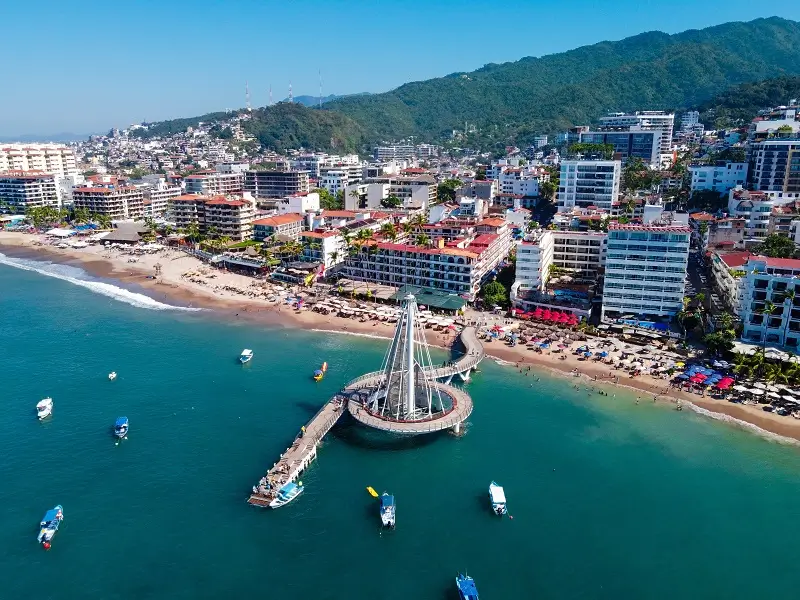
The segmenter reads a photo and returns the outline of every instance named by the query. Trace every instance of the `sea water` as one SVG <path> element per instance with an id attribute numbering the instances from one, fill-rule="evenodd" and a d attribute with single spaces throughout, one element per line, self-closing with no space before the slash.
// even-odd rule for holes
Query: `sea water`
<path id="1" fill-rule="evenodd" d="M 270 328 L 207 311 L 192 312 L 91 277 L 76 268 L 4 259 L 0 265 L 0 598 L 115 599 L 281 598 L 346 600 L 455 598 L 455 573 L 468 571 L 485 599 L 634 599 L 795 597 L 799 527 L 794 508 L 800 493 L 800 454 L 796 447 L 782 445 L 667 405 L 636 404 L 633 394 L 599 395 L 571 380 L 485 361 L 467 386 L 476 406 L 461 437 L 443 434 L 406 440 L 376 436 L 346 418 L 324 439 L 317 460 L 302 477 L 306 492 L 292 504 L 275 511 L 245 504 L 250 488 L 287 447 L 309 417 L 348 379 L 379 367 L 387 342 L 335 334 Z M 35 543 L 40 517 L 57 503 L 64 506 L 65 519 L 48 552 Z M 377 506 L 365 486 L 396 495 L 397 530 L 381 533 Z M 505 487 L 511 519 L 494 517 L 488 504 L 488 485 L 493 479 Z M 39 423 L 34 404 L 46 395 L 54 397 L 54 415 Z M 118 444 L 111 433 L 115 418 L 130 418 L 130 436 Z M 242 367 L 236 360 L 243 347 L 255 350 L 254 361 Z M 324 381 L 313 382 L 310 375 L 325 360 L 329 367 Z"/>

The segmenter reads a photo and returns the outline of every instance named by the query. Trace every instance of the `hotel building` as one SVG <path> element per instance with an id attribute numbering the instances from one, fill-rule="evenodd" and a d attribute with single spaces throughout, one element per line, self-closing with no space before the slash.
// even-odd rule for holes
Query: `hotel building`
<path id="1" fill-rule="evenodd" d="M 561 162 L 560 169 L 560 178 L 558 194 L 558 208 L 559 212 L 567 211 L 576 206 L 584 208 L 591 206 L 609 211 L 617 200 L 620 192 L 621 164 L 619 160 L 566 160 Z"/>
<path id="2" fill-rule="evenodd" d="M 783 346 L 796 350 L 800 339 L 800 260 L 763 257 L 750 255 L 742 267 L 742 299 L 739 314 L 744 327 L 741 339 L 751 342 L 758 342 Z M 767 301 L 772 302 L 775 308 L 771 314 L 764 314 Z M 787 294 L 796 293 L 796 297 L 792 300 Z"/>
<path id="3" fill-rule="evenodd" d="M 795 198 L 800 198 L 800 139 L 795 138 L 790 140 L 769 139 L 752 145 L 751 150 L 750 170 L 752 175 L 751 181 L 753 189 L 760 191 L 775 192 L 782 192 L 782 197 Z"/>
<path id="4" fill-rule="evenodd" d="M 283 171 L 249 170 L 245 172 L 244 189 L 256 198 L 282 198 L 299 194 L 304 194 L 310 192 L 309 171 Z"/>
<path id="5" fill-rule="evenodd" d="M 104 215 L 113 220 L 134 220 L 144 217 L 144 198 L 142 192 L 135 187 L 115 184 L 97 185 L 93 187 L 79 187 L 72 190 L 73 205 L 77 209 L 84 209 L 93 214 Z"/>
<path id="6" fill-rule="evenodd" d="M 482 283 L 508 255 L 512 246 L 511 230 L 502 219 L 486 219 L 475 225 L 475 232 L 469 237 L 449 242 L 440 239 L 431 247 L 423 247 L 409 244 L 382 242 L 368 242 L 354 255 L 347 257 L 343 271 L 346 277 L 356 280 L 373 282 L 398 287 L 409 285 L 431 288 L 458 294 L 471 301 L 475 299 Z"/>
<path id="7" fill-rule="evenodd" d="M 255 212 L 253 204 L 245 200 L 227 200 L 223 197 L 212 198 L 193 194 L 186 194 L 172 199 L 172 215 L 178 228 L 186 230 L 191 224 L 196 224 L 201 234 L 206 235 L 212 233 L 219 237 L 226 236 L 237 241 L 243 241 L 251 238 L 253 229 L 252 225 Z"/>
<path id="8" fill-rule="evenodd" d="M 241 171 L 225 172 L 221 172 L 216 171 L 212 172 L 194 174 L 184 177 L 185 186 L 184 191 L 187 194 L 196 194 L 208 196 L 225 195 L 236 195 L 242 193 L 244 184 L 244 175 Z"/>
<path id="9" fill-rule="evenodd" d="M 289 213 L 260 219 L 253 221 L 253 238 L 258 241 L 263 241 L 273 235 L 283 235 L 296 241 L 303 229 L 303 216 L 299 214 L 293 214 Z"/>
<path id="10" fill-rule="evenodd" d="M 672 317 L 682 309 L 689 251 L 691 230 L 688 226 L 659 226 L 610 224 L 609 228 L 603 294 L 602 317 L 618 318 L 627 314 L 662 320 Z"/>
<path id="11" fill-rule="evenodd" d="M 33 171 L 11 171 L 0 174 L 0 202 L 5 202 L 17 213 L 24 213 L 26 209 L 35 207 L 50 206 L 58 208 L 60 206 L 55 176 L 51 174 Z"/>
<path id="12" fill-rule="evenodd" d="M 75 153 L 71 147 L 60 144 L 2 144 L 0 148 L 0 172 L 7 171 L 37 171 L 57 175 L 72 175 L 78 173 L 77 163 Z"/>

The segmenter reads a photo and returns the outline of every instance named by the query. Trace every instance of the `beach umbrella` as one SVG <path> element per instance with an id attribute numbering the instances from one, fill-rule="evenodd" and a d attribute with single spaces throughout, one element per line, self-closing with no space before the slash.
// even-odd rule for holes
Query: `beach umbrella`
<path id="1" fill-rule="evenodd" d="M 598 356 L 601 356 L 599 357 L 604 358 L 608 356 L 608 353 L 605 351 L 601 351 Z"/>
<path id="2" fill-rule="evenodd" d="M 586 351 L 583 353 L 584 357 L 588 357 L 592 356 L 592 352 L 588 351 Z"/>
<path id="3" fill-rule="evenodd" d="M 546 349 L 550 347 L 550 344 L 548 343 L 542 343 L 541 345 L 540 343 L 540 348 Z"/>
<path id="4" fill-rule="evenodd" d="M 760 382 L 756 382 L 752 384 L 754 388 L 756 388 L 763 391 L 764 390 L 768 387 L 764 384 Z"/>
<path id="5" fill-rule="evenodd" d="M 800 404 L 800 400 L 798 400 L 791 396 L 785 395 L 781 397 L 783 399 L 790 402 L 797 403 L 795 404 Z"/>
<path id="6" fill-rule="evenodd" d="M 779 390 L 779 388 L 774 385 L 767 385 L 766 388 L 768 391 L 773 392 L 778 392 Z"/>
<path id="7" fill-rule="evenodd" d="M 779 398 L 782 396 L 776 392 L 772 391 L 768 391 L 767 394 L 770 397 L 775 398 Z"/>
<path id="8" fill-rule="evenodd" d="M 764 390 L 756 388 L 748 390 L 750 393 L 757 396 L 761 396 L 765 394 Z"/>
<path id="9" fill-rule="evenodd" d="M 676 379 L 686 380 L 689 379 L 689 375 L 688 375 L 684 373 L 677 376 Z"/>

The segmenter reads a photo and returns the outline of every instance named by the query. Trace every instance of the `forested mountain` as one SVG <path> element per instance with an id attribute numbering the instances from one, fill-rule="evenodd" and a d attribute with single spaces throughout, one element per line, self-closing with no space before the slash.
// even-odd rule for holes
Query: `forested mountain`
<path id="1" fill-rule="evenodd" d="M 785 76 L 756 82 L 745 83 L 734 87 L 701 104 L 697 109 L 701 112 L 700 118 L 706 127 L 716 129 L 734 127 L 749 123 L 759 110 L 785 104 L 792 99 L 800 99 L 800 76 Z"/>
<path id="2" fill-rule="evenodd" d="M 606 112 L 642 109 L 684 109 L 697 106 L 738 84 L 787 75 L 800 75 L 800 23 L 775 17 L 747 22 L 737 22 L 671 35 L 654 31 L 613 42 L 604 42 L 538 58 L 526 58 L 510 63 L 487 65 L 475 71 L 406 84 L 387 93 L 341 97 L 314 109 L 281 104 L 257 111 L 249 125 L 263 143 L 278 150 L 305 140 L 308 148 L 341 150 L 411 136 L 427 141 L 441 140 L 468 124 L 476 130 L 461 143 L 487 148 L 531 142 L 534 134 L 558 132 L 575 125 L 590 124 Z M 178 120 L 157 124 L 155 131 L 174 129 L 173 124 L 192 120 Z"/>

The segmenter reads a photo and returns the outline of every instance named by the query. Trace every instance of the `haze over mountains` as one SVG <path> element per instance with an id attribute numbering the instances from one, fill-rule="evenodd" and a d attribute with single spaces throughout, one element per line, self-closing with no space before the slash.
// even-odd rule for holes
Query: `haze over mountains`
<path id="1" fill-rule="evenodd" d="M 378 142 L 413 136 L 421 141 L 445 140 L 454 130 L 475 129 L 465 142 L 483 146 L 529 143 L 535 134 L 559 132 L 577 124 L 589 124 L 608 111 L 659 109 L 681 110 L 698 106 L 735 85 L 785 75 L 800 75 L 800 23 L 774 17 L 746 22 L 736 22 L 670 35 L 659 32 L 647 32 L 615 42 L 603 42 L 539 58 L 529 57 L 510 63 L 486 65 L 476 71 L 405 84 L 387 93 L 338 97 L 325 102 L 321 108 L 305 108 L 297 102 L 290 109 L 283 103 L 257 110 L 247 127 L 263 144 L 280 150 L 298 143 L 319 150 L 356 150 Z M 219 114 L 162 122 L 143 135 L 160 135 L 196 120 L 218 118 Z M 319 99 L 312 97 L 311 106 L 316 106 Z"/>

